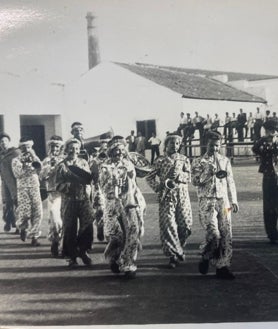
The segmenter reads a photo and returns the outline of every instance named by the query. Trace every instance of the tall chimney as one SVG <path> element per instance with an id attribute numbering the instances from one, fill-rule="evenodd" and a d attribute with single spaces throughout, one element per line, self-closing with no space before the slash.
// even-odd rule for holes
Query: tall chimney
<path id="1" fill-rule="evenodd" d="M 95 17 L 92 12 L 88 12 L 86 17 L 87 21 L 88 44 L 88 53 L 89 65 L 89 69 L 91 69 L 100 63 L 100 57 L 98 41 L 96 30 L 95 26 L 93 26 L 93 22 L 95 19 Z"/>

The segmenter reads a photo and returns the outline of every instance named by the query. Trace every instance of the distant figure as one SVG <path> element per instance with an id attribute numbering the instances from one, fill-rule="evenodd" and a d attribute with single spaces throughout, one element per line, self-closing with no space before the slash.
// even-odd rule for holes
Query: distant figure
<path id="1" fill-rule="evenodd" d="M 220 125 L 220 119 L 217 113 L 215 113 L 215 117 L 212 119 L 212 123 L 211 130 L 216 131 L 217 131 L 217 129 Z"/>
<path id="2" fill-rule="evenodd" d="M 199 131 L 200 145 L 201 143 L 202 145 L 201 140 L 203 137 L 203 124 L 202 124 L 204 120 L 205 119 L 201 116 L 199 114 L 196 110 L 195 113 L 195 115 L 193 119 L 192 120 L 195 131 L 196 129 Z"/>
<path id="3" fill-rule="evenodd" d="M 228 112 L 226 112 L 225 118 L 224 129 L 224 133 L 225 143 L 230 142 L 232 142 L 232 136 L 231 121 L 231 117 L 230 117 Z"/>
<path id="4" fill-rule="evenodd" d="M 208 113 L 204 122 L 203 121 L 204 125 L 204 149 L 207 142 L 207 135 L 210 130 L 211 130 L 212 124 L 212 119 Z"/>
<path id="5" fill-rule="evenodd" d="M 15 213 L 17 202 L 17 194 L 16 179 L 13 173 L 12 168 L 12 160 L 19 155 L 19 150 L 13 147 L 10 147 L 10 136 L 5 133 L 0 133 L 0 145 L 1 149 L 0 156 L 0 167 L 1 183 L 2 197 L 3 209 L 4 231 L 9 232 L 12 227 L 16 227 L 15 223 L 16 219 Z"/>
<path id="6" fill-rule="evenodd" d="M 144 135 L 143 137 L 141 133 L 139 130 L 137 137 L 135 141 L 136 147 L 136 152 L 144 156 L 145 156 L 145 145 L 146 147 L 145 143 L 146 143 Z"/>
<path id="7" fill-rule="evenodd" d="M 187 113 L 186 124 L 186 126 L 184 130 L 184 138 L 185 140 L 188 139 L 192 140 L 194 137 L 194 133 L 195 127 L 194 129 L 193 124 L 190 113 Z"/>
<path id="8" fill-rule="evenodd" d="M 271 119 L 271 112 L 269 110 L 265 110 L 267 111 L 264 113 L 266 113 L 264 119 L 264 121 L 267 121 Z"/>
<path id="9" fill-rule="evenodd" d="M 231 142 L 233 142 L 234 136 L 237 132 L 237 118 L 235 113 L 233 111 L 231 119 L 231 140 L 232 138 Z"/>
<path id="10" fill-rule="evenodd" d="M 244 140 L 244 135 L 243 130 L 245 126 L 247 120 L 246 117 L 246 113 L 243 113 L 243 109 L 241 108 L 240 107 L 240 112 L 237 117 L 237 124 L 238 140 L 239 142 L 243 142 Z"/>
<path id="11" fill-rule="evenodd" d="M 136 148 L 136 144 L 135 142 L 136 136 L 133 134 L 135 133 L 134 130 L 133 131 L 132 129 L 130 134 L 126 139 L 126 140 L 128 144 L 128 151 L 131 152 L 135 152 Z"/>
<path id="12" fill-rule="evenodd" d="M 250 112 L 248 117 L 247 119 L 246 128 L 245 126 L 246 131 L 245 134 L 245 138 L 247 138 L 250 131 L 250 140 L 253 141 L 254 137 L 254 128 L 255 120 L 252 114 L 252 112 Z"/>
<path id="13" fill-rule="evenodd" d="M 272 244 L 277 243 L 278 239 L 277 221 L 278 217 L 278 208 L 277 210 L 278 201 L 277 169 L 278 146 L 277 135 L 277 123 L 272 120 L 268 120 L 262 125 L 265 129 L 265 135 L 255 142 L 253 147 L 253 151 L 256 155 L 260 156 L 261 162 L 259 169 L 259 172 L 263 174 L 263 181 L 262 185 L 263 193 L 263 205 L 264 223 L 267 236 Z"/>
<path id="14" fill-rule="evenodd" d="M 260 109 L 261 108 L 257 107 L 257 112 L 255 114 L 254 132 L 254 139 L 255 141 L 259 139 L 261 136 L 261 130 L 264 120 L 263 115 L 260 111 Z"/>
<path id="15" fill-rule="evenodd" d="M 278 118 L 276 114 L 276 112 L 273 112 L 272 120 L 276 122 L 278 122 Z"/>
<path id="16" fill-rule="evenodd" d="M 156 137 L 156 133 L 154 132 L 153 131 L 152 136 L 148 141 L 150 143 L 151 147 L 151 164 L 153 164 L 156 155 L 158 158 L 160 155 L 159 147 L 161 143 L 161 141 L 160 139 Z"/>
<path id="17" fill-rule="evenodd" d="M 187 121 L 186 117 L 184 116 L 184 112 L 181 112 L 180 115 L 179 127 L 178 127 L 177 131 L 179 134 L 180 135 L 183 137 L 184 137 L 184 131 L 186 127 Z"/>

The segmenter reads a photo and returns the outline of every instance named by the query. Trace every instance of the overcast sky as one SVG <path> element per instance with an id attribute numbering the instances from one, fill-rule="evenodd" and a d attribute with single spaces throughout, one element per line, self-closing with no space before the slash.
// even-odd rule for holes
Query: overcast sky
<path id="1" fill-rule="evenodd" d="M 37 72 L 47 79 L 58 82 L 65 82 L 73 80 L 88 70 L 86 15 L 87 11 L 93 11 L 97 17 L 97 24 L 102 61 L 141 62 L 195 68 L 269 74 L 278 74 L 278 1 L 273 0 L 112 0 L 10 0 L 0 0 L 0 50 L 1 56 L 0 71 L 1 75 L 12 74 L 23 76 Z"/>

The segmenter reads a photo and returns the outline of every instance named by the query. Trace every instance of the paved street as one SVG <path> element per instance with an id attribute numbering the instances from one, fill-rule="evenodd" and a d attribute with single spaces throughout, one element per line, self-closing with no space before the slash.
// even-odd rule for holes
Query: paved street
<path id="1" fill-rule="evenodd" d="M 145 236 L 143 242 L 143 249 L 138 258 L 138 274 L 136 279 L 128 281 L 122 277 L 112 274 L 102 256 L 105 244 L 96 241 L 91 255 L 94 263 L 92 270 L 82 266 L 75 270 L 68 270 L 65 259 L 54 259 L 50 257 L 50 245 L 46 238 L 48 221 L 44 218 L 42 245 L 35 248 L 30 246 L 30 241 L 24 243 L 13 233 L 0 232 L 0 324 L 13 326 L 86 325 L 98 325 L 190 323 L 245 322 L 278 321 L 278 245 L 270 245 L 265 237 L 262 219 L 261 177 L 257 172 L 257 166 L 235 166 L 234 171 L 238 192 L 240 212 L 233 216 L 234 252 L 232 269 L 236 275 L 235 281 L 220 281 L 215 278 L 215 270 L 211 267 L 208 275 L 203 276 L 198 273 L 198 247 L 204 233 L 198 222 L 196 193 L 194 187 L 190 186 L 194 222 L 192 235 L 188 241 L 186 252 L 187 260 L 174 270 L 167 269 L 168 260 L 162 253 L 160 246 L 156 197 L 141 179 L 140 184 L 147 200 L 148 208 L 145 224 Z"/>

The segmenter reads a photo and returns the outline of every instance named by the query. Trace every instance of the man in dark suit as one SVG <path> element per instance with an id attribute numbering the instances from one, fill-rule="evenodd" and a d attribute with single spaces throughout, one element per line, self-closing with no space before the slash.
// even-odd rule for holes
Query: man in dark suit
<path id="1" fill-rule="evenodd" d="M 244 140 L 244 135 L 243 130 L 247 120 L 246 115 L 246 113 L 243 113 L 243 109 L 240 109 L 240 112 L 237 117 L 237 124 L 238 140 L 239 142 L 243 142 Z"/>

